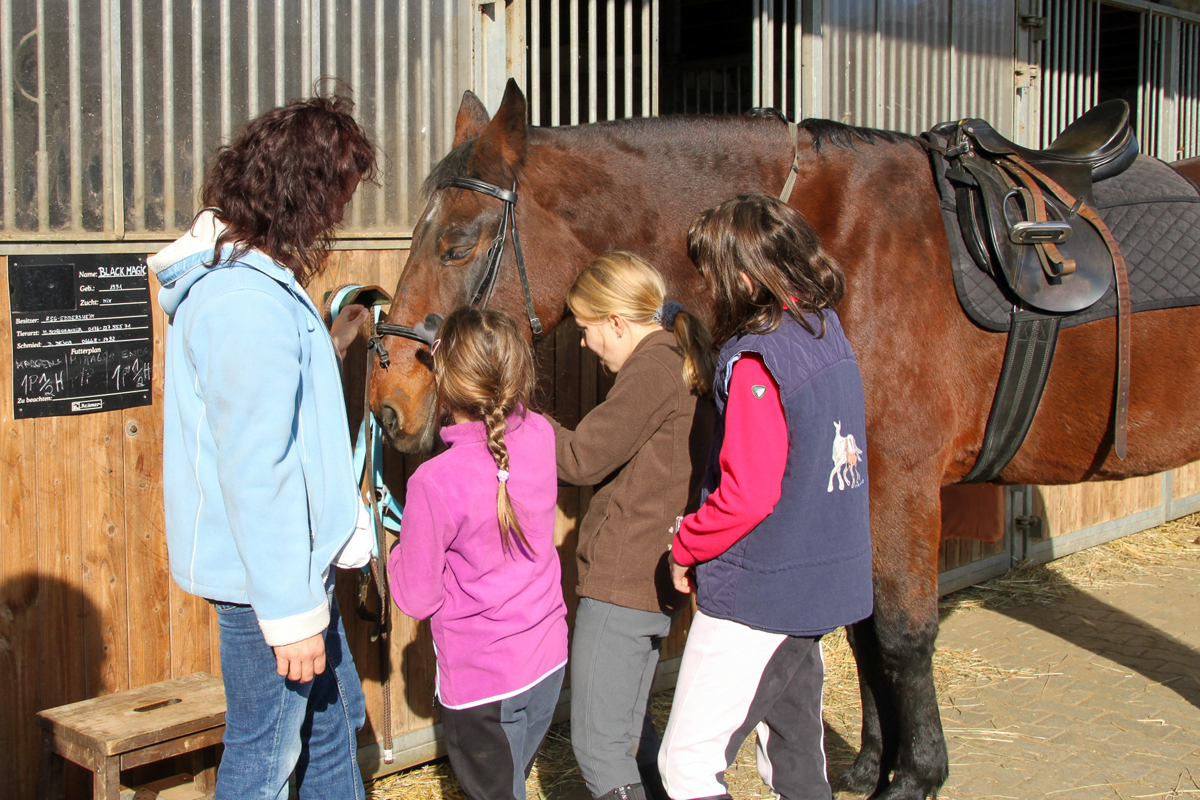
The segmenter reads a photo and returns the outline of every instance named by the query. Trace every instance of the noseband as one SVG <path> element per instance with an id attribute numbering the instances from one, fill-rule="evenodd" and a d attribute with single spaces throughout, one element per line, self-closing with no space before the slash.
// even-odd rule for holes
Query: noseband
<path id="1" fill-rule="evenodd" d="M 490 300 L 498 275 L 507 235 L 511 231 L 516 262 L 524 296 L 525 306 L 534 343 L 541 338 L 543 331 L 542 323 L 535 313 L 515 219 L 515 204 L 518 198 L 516 191 L 503 189 L 495 185 L 470 177 L 455 177 L 446 181 L 444 186 L 466 189 L 495 197 L 503 203 L 503 210 L 496 236 L 488 250 L 485 268 L 468 305 L 485 308 Z M 415 326 L 407 326 L 388 323 L 376 323 L 368 344 L 375 349 L 384 368 L 388 367 L 390 361 L 381 340 L 381 336 L 396 336 L 420 342 L 431 346 L 443 318 L 439 315 L 431 313 Z"/>

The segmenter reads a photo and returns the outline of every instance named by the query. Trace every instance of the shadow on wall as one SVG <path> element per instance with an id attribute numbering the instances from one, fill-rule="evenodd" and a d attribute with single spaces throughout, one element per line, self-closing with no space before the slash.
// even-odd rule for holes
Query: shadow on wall
<path id="1" fill-rule="evenodd" d="M 35 797 L 41 734 L 34 717 L 38 711 L 86 699 L 100 692 L 105 655 L 100 611 L 79 588 L 55 578 L 26 572 L 6 579 L 0 586 L 0 688 L 6 697 L 0 706 L 0 783 L 16 797 Z M 67 762 L 65 797 L 82 797 L 91 795 L 91 777 L 89 771 Z"/>

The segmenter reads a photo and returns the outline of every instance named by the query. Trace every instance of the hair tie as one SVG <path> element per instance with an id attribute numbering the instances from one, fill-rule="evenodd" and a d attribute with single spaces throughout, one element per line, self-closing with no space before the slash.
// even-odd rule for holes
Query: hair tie
<path id="1" fill-rule="evenodd" d="M 501 469 L 497 471 L 497 477 L 500 483 L 504 483 L 508 481 L 509 475 L 509 471 L 507 470 Z"/>
<path id="2" fill-rule="evenodd" d="M 674 301 L 666 301 L 656 309 L 653 317 L 653 321 L 669 331 L 673 330 L 675 318 L 679 312 L 685 310 L 682 305 Z"/>

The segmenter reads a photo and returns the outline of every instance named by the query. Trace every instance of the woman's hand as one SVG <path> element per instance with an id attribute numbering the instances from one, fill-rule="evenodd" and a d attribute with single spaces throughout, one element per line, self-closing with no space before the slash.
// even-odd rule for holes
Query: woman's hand
<path id="1" fill-rule="evenodd" d="M 277 674 L 295 682 L 305 683 L 313 681 L 314 676 L 325 672 L 326 660 L 323 632 L 297 642 L 272 648 L 277 659 Z"/>
<path id="2" fill-rule="evenodd" d="M 351 304 L 344 307 L 333 321 L 330 328 L 330 334 L 340 357 L 344 359 L 349 346 L 354 340 L 362 324 L 368 320 L 369 312 L 365 306 L 357 304 Z"/>
<path id="3" fill-rule="evenodd" d="M 672 582 L 677 591 L 688 594 L 694 591 L 694 582 L 692 577 L 693 571 L 691 567 L 680 565 L 675 559 L 672 553 L 668 552 L 668 560 Z"/>

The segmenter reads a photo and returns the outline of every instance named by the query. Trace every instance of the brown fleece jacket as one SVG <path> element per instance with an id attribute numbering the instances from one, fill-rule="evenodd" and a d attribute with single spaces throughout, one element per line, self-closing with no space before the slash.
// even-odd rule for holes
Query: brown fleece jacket
<path id="1" fill-rule="evenodd" d="M 670 332 L 656 331 L 644 337 L 619 371 L 605 401 L 588 413 L 573 432 L 554 422 L 559 479 L 575 485 L 597 484 L 612 476 L 594 495 L 579 530 L 577 595 L 645 611 L 670 611 L 679 606 L 681 598 L 670 585 L 666 554 L 677 518 L 695 509 L 713 430 L 712 401 L 696 399 L 682 376 L 683 359 Z"/>

